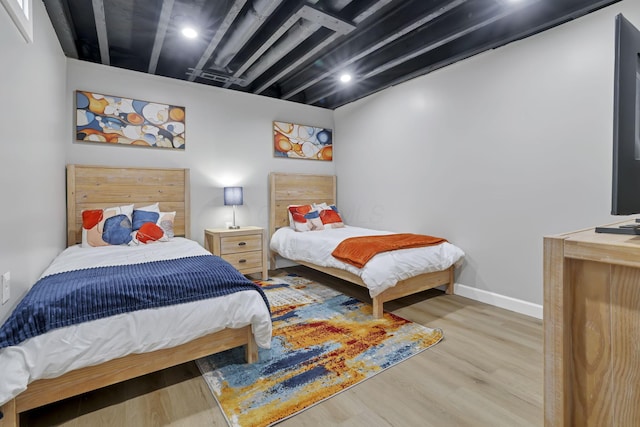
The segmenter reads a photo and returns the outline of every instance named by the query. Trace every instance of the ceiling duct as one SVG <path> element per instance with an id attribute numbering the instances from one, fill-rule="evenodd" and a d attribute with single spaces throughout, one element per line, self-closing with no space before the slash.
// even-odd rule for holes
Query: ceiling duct
<path id="1" fill-rule="evenodd" d="M 298 67 L 306 62 L 312 57 L 320 52 L 327 46 L 335 42 L 343 34 L 334 33 L 295 61 L 291 63 L 266 82 L 256 89 L 254 93 L 260 94 L 283 77 L 298 69 Z M 362 22 L 392 1 L 390 0 L 380 0 L 357 16 L 353 21 L 356 25 Z M 343 7 L 351 1 L 347 0 L 340 5 Z"/>
<path id="2" fill-rule="evenodd" d="M 247 13 L 238 22 L 231 36 L 216 55 L 213 62 L 217 68 L 224 69 L 246 43 L 263 23 L 265 19 L 269 17 L 280 4 L 283 0 L 254 0 L 252 5 Z"/>
<path id="3" fill-rule="evenodd" d="M 305 5 L 299 10 L 298 15 L 302 18 L 322 26 L 342 35 L 348 34 L 355 29 L 355 26 L 351 23 L 329 14 L 323 11 L 307 5 Z"/>
<path id="4" fill-rule="evenodd" d="M 262 49 L 254 54 L 246 63 L 234 73 L 234 77 L 238 77 L 260 57 L 259 61 L 253 66 L 242 80 L 244 86 L 250 84 L 272 66 L 322 27 L 325 27 L 341 35 L 347 34 L 357 28 L 353 24 L 308 5 L 305 5 L 299 10 L 286 23 L 299 21 L 299 23 L 291 28 L 267 53 L 261 57 L 266 48 L 275 43 L 276 37 L 270 38 L 268 42 L 264 44 Z M 344 0 L 342 7 L 352 1 L 350 0 Z M 231 81 L 224 86 L 226 88 L 230 87 Z"/>
<path id="5" fill-rule="evenodd" d="M 254 67 L 252 67 L 243 80 L 245 86 L 251 83 L 254 79 L 258 77 L 267 69 L 305 40 L 316 31 L 321 28 L 321 25 L 303 19 L 291 28 L 278 44 L 272 47 L 260 60 Z M 233 75 L 242 73 L 243 68 L 241 68 Z"/>

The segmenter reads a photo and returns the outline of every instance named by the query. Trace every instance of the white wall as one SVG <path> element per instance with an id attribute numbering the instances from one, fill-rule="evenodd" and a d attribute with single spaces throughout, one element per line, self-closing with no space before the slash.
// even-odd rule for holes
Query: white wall
<path id="1" fill-rule="evenodd" d="M 620 12 L 640 27 L 640 2 L 628 0 L 537 35 L 479 55 L 335 110 L 336 135 L 335 154 L 340 207 L 350 223 L 398 231 L 417 232 L 445 236 L 466 251 L 466 260 L 455 280 L 466 294 L 490 301 L 496 298 L 516 308 L 534 304 L 534 314 L 542 315 L 542 236 L 598 225 L 620 219 L 610 217 L 614 35 L 614 16 Z"/>
<path id="2" fill-rule="evenodd" d="M 67 163 L 132 166 L 175 167 L 190 167 L 191 185 L 191 238 L 203 243 L 204 228 L 222 227 L 232 219 L 232 208 L 223 204 L 223 186 L 228 185 L 244 186 L 244 205 L 237 207 L 236 220 L 238 224 L 268 227 L 268 174 L 272 171 L 286 172 L 335 173 L 334 162 L 277 158 L 273 156 L 272 121 L 277 120 L 333 128 L 333 112 L 329 110 L 223 89 L 74 60 L 68 60 L 66 116 L 67 133 L 65 141 Z M 177 105 L 186 106 L 186 147 L 185 151 L 105 144 L 74 142 L 74 90 L 86 90 L 99 93 Z"/>
<path id="3" fill-rule="evenodd" d="M 2 134 L 0 161 L 0 274 L 9 271 L 11 279 L 11 297 L 7 304 L 0 306 L 0 323 L 6 318 L 18 300 L 64 246 L 65 202 L 64 171 L 65 151 L 64 147 L 65 125 L 68 119 L 63 107 L 65 102 L 65 59 L 42 2 L 33 1 L 34 43 L 27 44 L 4 8 L 0 6 L 0 51 L 3 59 L 0 68 L 0 127 Z"/>

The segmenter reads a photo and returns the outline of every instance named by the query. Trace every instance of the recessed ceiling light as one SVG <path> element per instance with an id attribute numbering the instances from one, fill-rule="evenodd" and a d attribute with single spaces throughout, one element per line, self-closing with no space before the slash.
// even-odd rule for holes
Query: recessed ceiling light
<path id="1" fill-rule="evenodd" d="M 340 77 L 340 81 L 344 83 L 348 83 L 352 78 L 350 74 L 346 73 L 343 73 Z"/>
<path id="2" fill-rule="evenodd" d="M 191 39 L 196 38 L 198 34 L 196 30 L 190 27 L 186 27 L 182 29 L 182 34 L 186 37 Z"/>

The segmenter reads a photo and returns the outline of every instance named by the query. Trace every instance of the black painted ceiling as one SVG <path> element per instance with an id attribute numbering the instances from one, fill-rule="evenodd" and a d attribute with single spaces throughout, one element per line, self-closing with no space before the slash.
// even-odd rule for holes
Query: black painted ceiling
<path id="1" fill-rule="evenodd" d="M 427 73 L 473 55 L 537 33 L 582 16 L 620 0 L 268 0 L 43 0 L 66 56 L 86 61 L 313 105 L 333 109 L 390 86 Z M 192 25 L 200 34 L 194 39 L 187 39 L 180 33 L 184 25 Z M 341 83 L 338 78 L 346 70 L 354 76 L 348 84 Z"/>

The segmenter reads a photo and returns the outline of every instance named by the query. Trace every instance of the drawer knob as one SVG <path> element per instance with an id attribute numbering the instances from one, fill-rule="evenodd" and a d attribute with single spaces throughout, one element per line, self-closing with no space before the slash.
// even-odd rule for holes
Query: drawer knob
<path id="1" fill-rule="evenodd" d="M 239 241 L 238 246 L 242 246 L 246 245 L 246 242 L 240 242 Z"/>
<path id="2" fill-rule="evenodd" d="M 241 263 L 245 263 L 248 261 L 245 259 L 241 259 L 237 262 Z"/>

